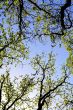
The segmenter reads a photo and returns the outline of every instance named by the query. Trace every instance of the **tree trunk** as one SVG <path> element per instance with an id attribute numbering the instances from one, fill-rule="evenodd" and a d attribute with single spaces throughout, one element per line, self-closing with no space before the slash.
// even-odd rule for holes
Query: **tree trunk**
<path id="1" fill-rule="evenodd" d="M 37 110 L 42 110 L 42 104 L 39 105 Z"/>

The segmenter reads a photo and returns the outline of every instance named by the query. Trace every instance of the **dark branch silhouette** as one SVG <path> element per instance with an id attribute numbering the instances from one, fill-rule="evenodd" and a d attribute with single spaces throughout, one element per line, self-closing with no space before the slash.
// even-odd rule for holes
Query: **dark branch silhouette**
<path id="1" fill-rule="evenodd" d="M 19 21 L 19 25 L 20 33 L 22 33 L 22 27 L 21 29 L 22 25 L 22 16 L 23 4 L 23 0 L 19 0 L 19 19 L 18 17 Z"/>
<path id="2" fill-rule="evenodd" d="M 68 17 L 70 24 L 70 26 L 66 28 L 64 21 L 65 14 L 64 13 L 67 8 L 71 6 L 71 0 L 66 0 L 66 2 L 61 8 L 61 23 L 62 29 L 72 28 L 70 27 L 72 27 L 72 23 L 70 19 L 69 15 L 68 13 Z"/>
<path id="3" fill-rule="evenodd" d="M 68 76 L 65 76 L 62 82 L 61 82 L 57 85 L 56 86 L 56 87 L 52 88 L 54 89 L 51 89 L 41 97 L 40 98 L 39 100 L 40 102 L 37 110 L 42 110 L 42 108 L 45 102 L 45 99 L 48 97 L 50 97 L 50 94 L 56 90 L 58 88 L 63 85 L 63 82 L 64 84 Z"/>
<path id="4" fill-rule="evenodd" d="M 2 95 L 2 90 L 5 79 L 4 74 L 3 77 L 3 81 L 0 81 L 0 103 L 1 105 Z"/>

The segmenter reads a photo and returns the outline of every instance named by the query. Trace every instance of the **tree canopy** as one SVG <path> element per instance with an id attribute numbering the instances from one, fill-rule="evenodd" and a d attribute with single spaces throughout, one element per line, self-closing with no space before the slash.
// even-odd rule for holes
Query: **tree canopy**
<path id="1" fill-rule="evenodd" d="M 53 54 L 52 56 L 52 53 L 49 54 L 47 60 L 43 60 L 42 56 L 38 55 L 37 56 L 33 58 L 32 63 L 31 63 L 35 72 L 36 73 L 32 75 L 32 78 L 28 75 L 21 77 L 19 81 L 17 77 L 14 81 L 11 81 L 9 71 L 6 71 L 6 74 L 4 74 L 0 75 L 0 109 L 3 110 L 15 110 L 19 107 L 20 110 L 28 110 L 28 107 L 30 110 L 35 109 L 40 110 L 44 109 L 48 110 L 48 108 L 51 109 L 55 110 L 60 109 L 69 110 L 73 110 L 73 84 L 70 83 L 69 78 L 70 76 L 73 72 L 73 14 L 72 16 L 73 9 L 73 5 L 72 0 L 64 0 L 66 1 L 60 0 L 0 0 L 0 67 L 1 69 L 3 65 L 8 65 L 13 63 L 13 62 L 17 63 L 21 62 L 26 58 L 27 60 L 29 51 L 27 44 L 30 40 L 41 40 L 45 39 L 50 38 L 53 47 L 60 41 L 61 45 L 62 43 L 66 49 L 69 53 L 69 58 L 68 56 L 66 64 L 62 69 L 62 73 L 60 77 L 56 77 L 55 66 L 55 59 Z M 36 94 L 33 98 L 29 97 L 31 93 L 35 93 Z M 55 105 L 52 104 L 55 102 Z"/>
<path id="2" fill-rule="evenodd" d="M 34 85 L 33 79 L 28 76 L 19 77 L 21 78 L 19 80 L 17 77 L 13 79 L 15 80 L 12 82 L 10 78 L 10 74 L 7 70 L 6 74 L 0 75 L 0 110 L 16 110 L 17 108 L 22 109 L 23 102 L 24 102 L 25 107 L 24 105 L 23 107 L 25 108 L 26 105 L 26 109 L 28 105 L 26 104 L 28 103 L 30 99 L 27 94 L 29 94 L 31 92 Z"/>
<path id="3" fill-rule="evenodd" d="M 37 56 L 33 58 L 31 63 L 34 69 L 35 73 L 32 73 L 31 77 L 27 76 L 29 75 L 18 77 L 20 78 L 15 77 L 14 80 L 11 80 L 10 76 L 9 71 L 6 71 L 6 74 L 4 74 L 0 75 L 0 110 L 18 110 L 16 109 L 25 110 L 29 110 L 27 109 L 34 110 L 46 110 L 50 109 L 55 110 L 61 109 L 59 110 L 72 110 L 73 108 L 73 95 L 72 97 L 73 91 L 73 84 L 71 84 L 70 80 L 69 82 L 70 72 L 66 66 L 63 66 L 62 69 L 62 74 L 57 76 L 55 65 L 55 56 L 51 53 L 49 54 L 48 54 L 46 62 L 45 63 L 44 57 L 41 56 L 43 55 L 37 55 Z"/>
<path id="4" fill-rule="evenodd" d="M 59 39 L 65 46 L 70 55 L 67 61 L 68 67 L 71 68 L 71 72 L 72 70 L 71 66 L 73 66 L 73 41 L 72 32 L 73 22 L 72 24 L 73 19 L 72 10 L 73 12 L 72 4 L 72 0 L 68 0 L 64 1 L 60 0 L 57 1 L 53 0 L 26 0 L 5 0 L 3 1 L 1 0 L 0 9 L 0 30 L 1 30 L 0 35 L 0 64 L 2 67 L 3 61 L 6 61 L 5 58 L 8 59 L 6 58 L 10 59 L 10 61 L 17 59 L 20 57 L 25 58 L 28 53 L 28 50 L 23 41 L 27 40 L 25 39 L 31 40 L 29 39 L 37 38 L 41 39 L 46 37 L 46 36 L 50 37 L 50 38 L 53 43 L 53 47 L 54 45 L 54 44 L 58 42 Z M 71 62 L 71 64 L 68 63 Z"/>

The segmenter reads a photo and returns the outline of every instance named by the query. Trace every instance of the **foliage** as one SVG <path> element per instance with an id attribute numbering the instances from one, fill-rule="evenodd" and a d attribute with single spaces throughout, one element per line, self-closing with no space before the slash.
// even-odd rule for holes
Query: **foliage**
<path id="1" fill-rule="evenodd" d="M 36 72 L 36 74 L 34 74 L 35 82 L 35 88 L 37 88 L 37 94 L 33 101 L 34 107 L 36 102 L 38 109 L 36 110 L 42 110 L 42 108 L 51 108 L 52 105 L 54 101 L 55 100 L 59 97 L 62 101 L 60 103 L 56 103 L 56 107 L 58 108 L 67 109 L 72 110 L 73 102 L 72 90 L 72 86 L 68 83 L 66 83 L 66 81 L 68 77 L 68 73 L 73 73 L 73 35 L 72 37 L 73 32 L 73 28 L 72 19 L 73 19 L 72 12 L 73 10 L 71 4 L 66 8 L 62 11 L 65 13 L 61 13 L 62 9 L 66 5 L 65 1 L 59 0 L 60 1 L 51 0 L 47 0 L 45 3 L 45 0 L 0 0 L 0 49 L 0 67 L 2 67 L 2 65 L 13 63 L 14 61 L 18 63 L 19 62 L 23 60 L 25 58 L 27 58 L 28 53 L 28 49 L 25 42 L 27 39 L 29 40 L 33 38 L 40 39 L 45 38 L 48 36 L 51 40 L 53 44 L 57 43 L 59 39 L 60 40 L 62 44 L 63 43 L 66 49 L 69 53 L 69 56 L 67 60 L 67 66 L 69 70 L 67 70 L 64 66 L 63 71 L 63 76 L 60 78 L 54 79 L 55 73 L 55 61 L 54 56 L 51 55 L 53 54 L 49 54 L 47 61 L 43 61 L 41 56 L 38 55 L 34 58 L 33 59 L 32 63 L 33 67 Z M 28 76 L 22 78 L 18 85 L 11 81 L 9 74 L 9 72 L 8 71 L 6 75 L 1 75 L 0 78 L 0 90 L 1 94 L 0 98 L 0 106 L 2 110 L 15 109 L 17 109 L 14 107 L 20 106 L 21 108 L 22 102 L 26 103 L 28 94 L 33 86 L 33 82 L 32 81 Z M 61 16 L 64 14 L 64 17 Z M 67 0 L 70 1 L 72 0 Z"/>
<path id="2" fill-rule="evenodd" d="M 13 81 L 12 78 L 11 80 L 9 71 L 6 71 L 6 74 L 4 74 L 0 75 L 0 110 L 17 110 L 19 108 L 21 110 L 28 110 L 28 109 L 32 110 L 36 109 L 37 110 L 46 110 L 50 109 L 57 110 L 59 109 L 68 110 L 66 109 L 71 110 L 73 109 L 73 95 L 72 97 L 73 91 L 73 84 L 72 84 L 69 82 L 70 72 L 66 66 L 64 66 L 62 67 L 62 71 L 61 75 L 57 76 L 55 66 L 55 55 L 51 53 L 47 55 L 49 56 L 48 57 L 44 55 L 45 54 L 35 56 L 32 60 L 31 63 L 35 72 L 35 73 L 32 74 L 33 77 L 29 77 L 28 75 L 24 76 L 20 76 L 19 78 L 15 77 Z"/>
<path id="3" fill-rule="evenodd" d="M 35 102 L 34 109 L 36 109 L 36 105 L 38 106 L 37 110 L 43 110 L 54 109 L 52 110 L 63 109 L 63 110 L 66 109 L 71 110 L 73 105 L 73 103 L 69 102 L 72 101 L 73 95 L 72 97 L 73 92 L 73 88 L 72 90 L 73 85 L 70 85 L 70 83 L 68 83 L 69 78 L 70 74 L 70 73 L 66 66 L 63 66 L 62 69 L 61 77 L 59 73 L 59 76 L 56 75 L 55 64 L 55 54 L 54 56 L 51 52 L 48 56 L 48 58 L 46 55 L 46 60 L 43 60 L 45 59 L 41 57 L 43 56 L 37 55 L 34 59 L 33 57 L 32 64 L 32 65 L 36 72 L 34 73 L 36 74 L 33 74 L 35 77 L 36 86 L 35 84 L 36 93 Z"/>
<path id="4" fill-rule="evenodd" d="M 25 58 L 27 58 L 28 52 L 28 50 L 22 41 L 22 39 L 19 34 L 20 33 L 14 33 L 10 31 L 12 29 L 10 29 L 8 33 L 8 30 L 5 31 L 4 27 L 1 27 L 1 29 L 0 27 L 1 31 L 0 46 L 0 65 L 2 65 L 6 63 L 7 64 L 9 64 L 15 61 L 16 62 L 17 60 L 17 62 L 21 61 Z"/>
<path id="5" fill-rule="evenodd" d="M 21 109 L 24 107 L 25 109 L 27 104 L 30 100 L 28 96 L 29 93 L 31 92 L 34 85 L 33 80 L 32 78 L 29 78 L 29 76 L 20 77 L 20 80 L 17 78 L 14 79 L 14 81 L 11 81 L 9 72 L 7 70 L 6 74 L 0 75 L 0 110 L 15 110 L 19 107 Z M 23 105 L 24 103 L 24 106 L 21 106 Z"/>
<path id="6" fill-rule="evenodd" d="M 0 35 L 0 64 L 2 67 L 3 63 L 8 62 L 6 63 L 12 62 L 13 58 L 15 60 L 20 60 L 20 57 L 25 58 L 27 57 L 28 50 L 23 42 L 26 39 L 38 38 L 41 39 L 44 37 L 49 36 L 51 40 L 53 43 L 57 43 L 58 41 L 57 42 L 58 38 L 65 46 L 70 55 L 69 56 L 68 60 L 67 61 L 67 65 L 69 62 L 73 62 L 71 61 L 71 57 L 73 54 L 73 47 L 72 26 L 72 22 L 73 16 L 71 16 L 72 14 L 72 6 L 71 4 L 67 5 L 69 6 L 62 11 L 65 13 L 61 13 L 62 8 L 65 7 L 65 1 L 59 0 L 60 1 L 48 0 L 47 1 L 41 0 L 34 0 L 36 1 L 30 0 L 11 0 L 7 0 L 3 1 L 1 0 L 0 9 L 0 14 L 1 18 L 0 27 L 1 32 Z M 68 65 L 69 69 L 70 67 L 72 72 L 73 71 L 72 69 L 73 63 L 71 63 L 72 65 Z M 63 29 L 63 24 L 65 27 L 65 29 Z M 64 18 L 62 16 L 63 14 Z M 71 0 L 69 2 L 70 4 L 70 2 Z M 71 10 L 70 8 L 71 6 Z M 63 39 L 62 37 L 63 35 Z M 68 28 L 69 27 L 71 28 Z"/>

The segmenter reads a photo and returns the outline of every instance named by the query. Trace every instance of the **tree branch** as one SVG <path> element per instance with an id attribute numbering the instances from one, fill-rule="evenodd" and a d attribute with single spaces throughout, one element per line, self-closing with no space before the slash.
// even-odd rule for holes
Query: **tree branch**
<path id="1" fill-rule="evenodd" d="M 5 79 L 4 75 L 1 77 L 3 77 L 3 81 L 1 82 L 0 80 L 0 103 L 1 105 L 2 93 L 2 89 Z"/>
<path id="2" fill-rule="evenodd" d="M 54 92 L 58 87 L 62 86 L 63 82 L 64 83 L 68 76 L 66 75 L 62 82 L 57 85 L 56 84 L 56 88 L 55 86 L 53 89 L 51 89 L 40 98 L 41 103 L 38 109 L 36 110 L 42 110 L 42 106 L 43 106 L 46 98 L 50 96 L 51 92 Z M 41 107 L 41 108 L 40 109 L 40 107 Z"/>
<path id="3" fill-rule="evenodd" d="M 19 19 L 18 17 L 19 21 L 19 25 L 20 33 L 22 33 L 22 27 L 21 29 L 22 25 L 22 16 L 23 4 L 23 0 L 19 0 Z"/>
<path id="4" fill-rule="evenodd" d="M 30 2 L 41 11 L 45 12 L 45 13 L 54 18 L 55 18 L 55 16 L 51 15 L 51 13 L 47 11 L 43 8 L 42 8 L 39 6 L 37 6 L 39 5 L 31 0 L 27 0 Z"/>
<path id="5" fill-rule="evenodd" d="M 62 29 L 66 29 L 66 27 L 64 23 L 64 16 L 65 18 L 64 12 L 67 8 L 71 6 L 71 0 L 66 0 L 66 4 L 65 2 L 64 6 L 61 7 L 61 23 Z M 71 24 L 70 25 L 68 28 L 71 28 L 72 24 L 70 20 L 69 15 L 68 16 L 69 20 Z"/>

